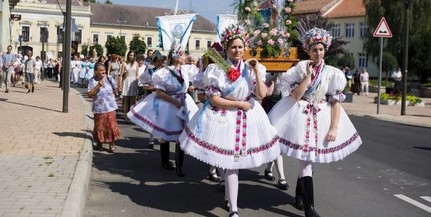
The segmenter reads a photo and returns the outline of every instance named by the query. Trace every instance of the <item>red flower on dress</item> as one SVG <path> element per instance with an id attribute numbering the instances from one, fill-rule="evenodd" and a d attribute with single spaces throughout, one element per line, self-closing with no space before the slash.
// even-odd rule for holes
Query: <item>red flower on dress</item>
<path id="1" fill-rule="evenodd" d="M 227 76 L 231 81 L 235 81 L 240 77 L 240 73 L 238 69 L 234 68 L 229 68 L 228 73 L 227 71 Z"/>

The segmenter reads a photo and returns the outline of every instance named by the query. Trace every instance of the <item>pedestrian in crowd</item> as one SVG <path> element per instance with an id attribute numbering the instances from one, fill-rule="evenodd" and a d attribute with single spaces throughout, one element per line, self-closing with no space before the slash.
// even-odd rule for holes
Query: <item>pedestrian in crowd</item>
<path id="1" fill-rule="evenodd" d="M 144 55 L 139 55 L 137 56 L 138 70 L 138 83 L 137 92 L 136 101 L 138 101 L 143 98 L 145 94 L 145 89 L 144 91 L 143 83 L 139 80 L 140 76 L 144 73 L 147 66 L 145 65 L 144 64 L 144 60 L 146 59 Z"/>
<path id="2" fill-rule="evenodd" d="M 361 92 L 361 95 L 363 95 L 367 96 L 369 91 L 369 75 L 365 68 L 362 68 L 362 71 L 360 75 Z"/>
<path id="3" fill-rule="evenodd" d="M 133 51 L 129 51 L 127 55 L 127 60 L 125 64 L 123 66 L 123 73 L 120 77 L 120 87 L 122 88 L 123 104 L 123 108 L 124 114 L 127 114 L 130 110 L 131 106 L 132 106 L 136 103 L 136 99 L 138 80 L 138 74 L 139 70 L 138 65 L 135 58 L 135 52 Z M 125 115 L 125 119 L 127 123 L 129 123 L 129 119 Z"/>
<path id="4" fill-rule="evenodd" d="M 345 77 L 347 81 L 347 86 L 345 87 L 349 89 L 351 88 L 351 84 L 352 76 L 350 73 L 350 69 L 347 65 L 343 70 Z"/>
<path id="5" fill-rule="evenodd" d="M 85 83 L 86 83 L 85 80 L 88 75 L 89 65 L 89 59 L 81 55 L 82 56 L 81 61 L 81 69 L 79 75 L 79 83 L 81 87 L 84 87 Z"/>
<path id="6" fill-rule="evenodd" d="M 319 217 L 314 208 L 313 163 L 328 163 L 342 159 L 356 150 L 363 143 L 358 133 L 340 104 L 346 98 L 342 92 L 346 84 L 346 78 L 342 71 L 334 67 L 325 64 L 324 57 L 326 50 L 330 47 L 332 38 L 325 29 L 313 28 L 301 34 L 303 49 L 310 55 L 310 60 L 303 60 L 280 76 L 281 85 L 287 90 L 290 95 L 280 100 L 269 113 L 269 119 L 279 132 L 282 153 L 299 160 L 299 171 L 297 183 L 302 191 L 296 192 L 295 203 L 298 208 L 304 209 L 306 217 Z"/>
<path id="7" fill-rule="evenodd" d="M 393 72 L 391 76 L 391 77 L 394 81 L 394 92 L 395 94 L 399 94 L 401 91 L 401 87 L 402 75 L 401 68 L 399 65 Z"/>
<path id="8" fill-rule="evenodd" d="M 161 138 L 160 143 L 160 148 L 162 164 L 162 168 L 169 170 L 176 170 L 177 175 L 181 177 L 185 175 L 182 170 L 184 158 L 184 153 L 180 148 L 178 139 L 186 124 L 198 109 L 195 103 L 187 92 L 189 84 L 189 79 L 187 70 L 184 66 L 186 57 L 181 46 L 178 45 L 169 52 L 169 65 L 161 68 L 153 73 L 151 81 L 157 91 L 152 93 L 139 102 L 127 115 L 131 121 L 157 138 Z M 176 142 L 175 153 L 175 168 L 169 160 L 169 142 Z"/>
<path id="9" fill-rule="evenodd" d="M 43 71 L 44 69 L 43 73 L 43 77 L 44 79 L 48 78 L 48 59 L 45 55 L 45 59 L 43 61 Z M 71 59 L 72 61 L 73 59 L 73 55 Z M 72 74 L 71 77 L 72 79 Z"/>
<path id="10" fill-rule="evenodd" d="M 360 95 L 361 91 L 362 93 L 361 89 L 360 74 L 357 69 L 354 74 L 352 76 L 352 81 L 353 81 L 351 86 L 350 91 L 354 94 Z"/>
<path id="11" fill-rule="evenodd" d="M 15 62 L 13 66 L 14 70 L 13 69 L 12 80 L 11 82 L 13 87 L 17 86 L 16 85 L 20 80 L 23 73 L 24 63 L 25 62 L 21 60 L 23 59 L 18 58 L 18 55 L 16 55 Z M 28 59 L 27 54 L 25 57 Z M 21 83 L 24 84 L 24 81 Z"/>
<path id="12" fill-rule="evenodd" d="M 122 74 L 122 71 L 121 71 L 123 68 L 119 60 L 119 55 L 115 54 L 111 54 L 111 60 L 109 63 L 107 73 L 108 71 L 108 75 L 112 77 L 118 84 L 120 83 L 119 76 L 120 75 Z M 118 90 L 115 94 L 117 95 L 118 94 Z"/>
<path id="13" fill-rule="evenodd" d="M 54 74 L 53 71 L 54 73 L 54 67 L 55 65 L 52 59 L 53 58 L 49 58 L 47 65 L 48 67 L 48 78 L 52 78 Z"/>
<path id="14" fill-rule="evenodd" d="M 3 78 L 4 80 L 3 75 L 3 52 L 0 51 L 0 88 L 2 88 L 3 84 Z"/>
<path id="15" fill-rule="evenodd" d="M 28 51 L 27 55 L 28 57 L 28 58 L 25 62 L 24 73 L 25 71 L 26 81 L 28 85 L 28 92 L 26 93 L 34 93 L 34 84 L 35 72 L 36 63 L 35 61 L 32 57 L 32 51 Z"/>
<path id="16" fill-rule="evenodd" d="M 114 142 L 119 139 L 120 135 L 120 130 L 117 122 L 116 115 L 116 109 L 118 109 L 114 94 L 114 90 L 117 88 L 117 84 L 115 80 L 111 77 L 107 76 L 106 71 L 104 64 L 100 63 L 95 63 L 95 74 L 89 81 L 88 88 L 88 97 L 92 98 L 93 102 L 92 109 L 94 116 L 94 122 L 93 137 L 97 144 L 95 148 L 97 150 L 103 150 L 103 143 L 109 143 L 109 151 L 113 153 L 116 151 L 116 146 Z"/>
<path id="17" fill-rule="evenodd" d="M 155 51 L 154 51 L 151 57 L 151 63 L 147 65 L 146 69 L 143 74 L 142 73 L 139 77 L 139 81 L 143 84 L 143 88 L 145 92 L 143 98 L 145 98 L 156 90 L 152 82 L 152 76 L 155 72 L 163 67 L 164 67 L 163 55 L 157 50 Z M 154 135 L 150 133 L 149 142 L 149 148 L 153 148 L 155 143 L 154 140 Z"/>
<path id="18" fill-rule="evenodd" d="M 5 87 L 5 93 L 9 93 L 9 87 L 11 83 L 12 79 L 12 75 L 14 74 L 14 67 L 13 67 L 16 60 L 15 54 L 12 51 L 12 46 L 10 45 L 9 44 L 7 48 L 7 52 L 3 54 L 2 58 L 3 58 L 2 76 L 4 81 Z"/>
<path id="19" fill-rule="evenodd" d="M 81 70 L 81 62 L 76 54 L 74 56 L 73 54 L 72 60 L 70 65 L 71 69 L 71 81 L 74 86 L 80 85 L 79 84 L 79 74 Z"/>
<path id="20" fill-rule="evenodd" d="M 239 183 L 238 175 L 240 169 L 254 168 L 274 160 L 280 155 L 280 149 L 278 141 L 277 130 L 270 124 L 269 120 L 262 107 L 250 94 L 262 99 L 267 93 L 267 88 L 264 83 L 266 68 L 255 59 L 251 57 L 247 62 L 243 61 L 245 49 L 249 42 L 249 37 L 244 28 L 238 25 L 230 25 L 222 34 L 222 44 L 226 51 L 227 57 L 225 61 L 216 51 L 210 50 L 206 53 L 215 61 L 205 69 L 203 80 L 207 88 L 206 93 L 209 98 L 189 123 L 181 135 L 180 140 L 182 149 L 188 154 L 210 165 L 225 169 L 225 203 L 229 208 L 230 216 L 239 217 L 237 204 Z"/>
<path id="21" fill-rule="evenodd" d="M 35 68 L 35 75 L 34 82 L 35 84 L 39 84 L 41 80 L 41 73 L 44 73 L 42 72 L 43 66 L 43 62 L 42 62 L 40 57 L 38 56 L 36 56 L 35 65 L 36 63 Z"/>
<path id="22" fill-rule="evenodd" d="M 152 49 L 148 49 L 146 54 L 146 58 L 144 59 L 144 63 L 142 63 L 146 66 L 150 64 L 151 64 L 152 60 L 152 58 L 151 58 L 154 52 Z"/>
<path id="23" fill-rule="evenodd" d="M 280 99 L 286 95 L 283 92 L 279 80 L 278 82 L 278 77 L 279 73 L 266 73 L 266 84 L 268 88 L 268 92 L 266 96 L 262 100 L 261 104 L 267 114 L 268 114 L 273 107 Z M 283 157 L 281 155 L 276 158 L 276 160 L 268 163 L 264 171 L 264 179 L 271 181 L 277 180 L 273 174 L 273 167 L 275 164 L 278 174 L 277 187 L 282 190 L 288 190 L 289 186 L 286 180 L 284 172 Z"/>
<path id="24" fill-rule="evenodd" d="M 62 60 L 61 58 L 57 58 L 55 61 L 54 71 L 55 77 L 57 82 L 61 83 L 61 72 L 62 64 Z"/>

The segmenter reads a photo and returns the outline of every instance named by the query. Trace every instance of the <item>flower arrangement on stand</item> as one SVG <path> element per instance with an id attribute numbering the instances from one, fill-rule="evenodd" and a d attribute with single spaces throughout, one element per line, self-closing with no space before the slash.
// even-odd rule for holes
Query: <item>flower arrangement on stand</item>
<path id="1" fill-rule="evenodd" d="M 285 57 L 289 56 L 289 49 L 292 43 L 292 39 L 296 39 L 298 37 L 294 28 L 297 22 L 293 15 L 294 7 L 294 0 L 285 0 L 282 5 L 276 5 L 275 1 L 271 0 L 264 1 L 259 4 L 257 0 L 245 0 L 244 3 L 239 3 L 237 7 L 239 23 L 246 27 L 251 37 L 250 40 L 251 55 L 255 56 L 259 50 L 260 58 L 276 58 L 282 54 Z"/>

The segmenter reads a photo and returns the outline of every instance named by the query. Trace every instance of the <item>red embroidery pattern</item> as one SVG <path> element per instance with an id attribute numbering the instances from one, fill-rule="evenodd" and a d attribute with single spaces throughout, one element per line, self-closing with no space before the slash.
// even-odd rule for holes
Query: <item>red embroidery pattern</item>
<path id="1" fill-rule="evenodd" d="M 145 124 L 150 127 L 165 134 L 170 136 L 173 135 L 180 135 L 182 132 L 182 130 L 173 131 L 169 131 L 156 125 L 155 125 L 150 121 L 144 117 L 140 115 L 133 110 L 132 109 L 133 116 L 134 116 L 140 120 Z"/>
<path id="2" fill-rule="evenodd" d="M 247 131 L 246 113 L 238 109 L 237 114 L 236 127 L 235 146 L 234 161 L 238 161 L 240 156 L 245 157 L 247 156 L 246 145 L 246 129 Z M 242 130 L 242 135 L 241 132 L 241 128 Z M 240 144 L 241 141 L 241 146 Z"/>
<path id="3" fill-rule="evenodd" d="M 185 131 L 188 137 L 201 147 L 219 154 L 230 156 L 234 156 L 235 149 L 223 149 L 216 146 L 200 139 L 190 130 L 191 129 L 187 127 L 186 126 Z M 271 141 L 258 147 L 246 150 L 246 152 L 248 155 L 261 152 L 269 149 L 275 145 L 279 139 L 279 137 L 275 136 Z"/>
<path id="4" fill-rule="evenodd" d="M 335 147 L 328 148 L 324 149 L 318 149 L 314 147 L 309 147 L 311 148 L 306 147 L 306 144 L 302 145 L 293 143 L 283 138 L 279 138 L 280 143 L 292 149 L 297 150 L 297 151 L 302 150 L 302 152 L 315 152 L 317 156 L 317 154 L 329 154 L 334 153 L 343 149 L 352 144 L 359 136 L 357 132 L 354 134 L 347 140 L 341 144 Z"/>
<path id="5" fill-rule="evenodd" d="M 310 133 L 312 130 L 314 134 L 314 138 L 316 146 L 317 146 L 318 138 L 318 134 L 317 113 L 321 110 L 318 106 L 317 104 L 313 104 L 309 103 L 304 109 L 304 113 L 308 115 L 306 122 L 305 130 L 304 143 L 304 149 L 303 156 L 301 157 L 305 158 L 307 153 L 309 149 L 310 139 Z"/>

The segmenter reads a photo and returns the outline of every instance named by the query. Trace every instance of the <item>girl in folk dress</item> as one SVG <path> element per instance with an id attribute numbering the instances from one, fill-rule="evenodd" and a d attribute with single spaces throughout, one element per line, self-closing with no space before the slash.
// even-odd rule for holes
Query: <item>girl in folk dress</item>
<path id="1" fill-rule="evenodd" d="M 127 114 L 130 110 L 131 106 L 135 105 L 136 100 L 136 96 L 138 83 L 138 79 L 139 67 L 136 61 L 135 60 L 135 52 L 133 51 L 129 51 L 127 55 L 127 61 L 123 66 L 123 73 L 120 77 L 120 83 L 122 88 L 123 104 L 123 109 L 125 114 Z M 127 117 L 126 116 L 126 121 L 128 121 Z"/>
<path id="2" fill-rule="evenodd" d="M 189 83 L 188 72 L 184 66 L 186 56 L 179 46 L 170 52 L 170 63 L 168 67 L 164 67 L 159 69 L 153 73 L 151 81 L 154 86 L 156 91 L 144 98 L 135 106 L 131 110 L 127 115 L 130 120 L 137 125 L 157 138 L 161 138 L 161 142 L 160 147 L 162 163 L 162 168 L 169 170 L 175 169 L 178 176 L 182 177 L 185 174 L 181 171 L 184 158 L 184 153 L 181 149 L 177 141 L 186 124 L 198 109 L 191 96 L 187 94 Z M 175 168 L 169 160 L 169 141 L 177 142 L 175 151 L 176 165 Z"/>
<path id="3" fill-rule="evenodd" d="M 361 138 L 340 104 L 345 98 L 343 91 L 347 82 L 345 76 L 341 70 L 325 64 L 324 55 L 331 43 L 331 37 L 324 29 L 314 28 L 303 34 L 303 47 L 309 54 L 310 60 L 300 61 L 296 66 L 279 76 L 281 84 L 291 95 L 280 100 L 274 107 L 269 114 L 270 121 L 277 129 L 279 133 L 282 153 L 290 157 L 299 159 L 298 189 L 295 197 L 298 207 L 304 208 L 306 217 L 319 217 L 314 208 L 313 183 L 312 176 L 313 172 L 312 163 L 327 163 L 340 160 L 355 151 L 362 143 Z"/>
<path id="4" fill-rule="evenodd" d="M 215 60 L 216 64 L 209 64 L 204 73 L 204 80 L 207 94 L 209 98 L 187 126 L 180 138 L 181 148 L 188 154 L 208 164 L 225 169 L 225 194 L 226 202 L 230 209 L 230 216 L 238 216 L 237 200 L 239 183 L 238 179 L 239 169 L 253 168 L 272 161 L 280 155 L 280 150 L 278 141 L 277 130 L 271 125 L 265 112 L 259 103 L 251 97 L 252 92 L 259 98 L 265 97 L 267 89 L 264 82 L 266 68 L 253 58 L 246 63 L 243 59 L 245 48 L 249 41 L 248 36 L 241 26 L 231 25 L 224 31 L 222 43 L 227 53 L 227 58 L 223 63 Z"/>

